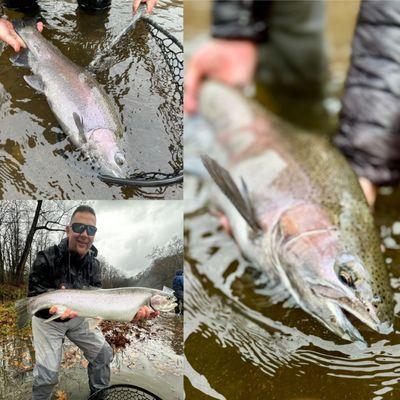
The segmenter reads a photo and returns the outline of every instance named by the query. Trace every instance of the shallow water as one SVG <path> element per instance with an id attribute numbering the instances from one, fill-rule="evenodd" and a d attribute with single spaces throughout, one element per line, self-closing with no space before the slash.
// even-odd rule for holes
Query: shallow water
<path id="1" fill-rule="evenodd" d="M 185 353 L 188 363 L 186 370 L 185 390 L 187 397 L 201 400 L 214 398 L 234 400 L 249 399 L 309 400 L 360 399 L 397 399 L 400 395 L 400 324 L 398 315 L 395 321 L 395 332 L 386 336 L 374 332 L 357 321 L 353 322 L 370 345 L 364 350 L 337 337 L 303 311 L 265 296 L 263 291 L 268 278 L 253 267 L 241 254 L 231 237 L 226 234 L 217 218 L 211 214 L 208 188 L 197 177 L 188 174 L 185 178 L 185 235 L 186 243 L 185 336 Z M 331 64 L 333 75 L 333 91 L 320 107 L 325 113 L 315 113 L 320 120 L 307 120 L 307 116 L 292 108 L 296 102 L 288 103 L 291 118 L 304 126 L 320 131 L 331 132 L 336 123 L 335 113 L 338 107 L 338 96 L 346 71 L 349 52 L 349 43 L 359 2 L 328 2 L 328 35 L 331 45 Z M 375 218 L 385 249 L 385 257 L 395 295 L 396 313 L 400 312 L 400 216 L 398 210 L 400 191 L 382 190 L 376 203 Z M 191 120 L 185 129 L 185 163 L 187 172 L 200 172 L 194 156 L 200 152 L 209 154 L 213 151 L 212 138 L 202 120 Z M 197 18 L 193 23 L 193 30 L 189 31 L 191 16 L 208 12 L 198 2 L 194 2 L 192 15 L 190 6 L 185 8 L 185 29 L 190 39 L 186 46 L 196 45 L 205 35 Z M 201 141 L 196 136 L 201 131 Z"/>
<path id="2" fill-rule="evenodd" d="M 129 384 L 139 386 L 157 395 L 164 400 L 183 400 L 183 322 L 181 317 L 173 314 L 168 314 L 147 322 L 135 328 L 133 334 L 125 336 L 132 341 L 125 348 L 114 353 L 114 359 L 111 365 L 111 384 Z M 30 396 L 32 385 L 32 373 L 34 354 L 30 338 L 23 338 L 12 336 L 0 341 L 0 399 L 7 400 L 27 400 Z M 86 400 L 90 394 L 87 379 L 87 363 L 79 349 L 66 339 L 60 373 L 59 383 L 53 393 L 63 399 Z"/>
<path id="3" fill-rule="evenodd" d="M 62 132 L 43 95 L 36 92 L 25 83 L 23 75 L 30 75 L 29 69 L 13 67 L 8 59 L 14 52 L 7 47 L 0 58 L 0 198 L 47 198 L 72 199 L 91 198 L 95 199 L 118 198 L 182 198 L 182 185 L 174 185 L 169 187 L 138 189 L 110 186 L 100 181 L 96 176 L 96 169 L 78 150 L 74 148 Z M 181 106 L 174 95 L 176 86 L 163 60 L 159 47 L 149 33 L 145 23 L 139 21 L 134 31 L 123 37 L 113 50 L 112 54 L 105 57 L 96 78 L 117 106 L 125 131 L 118 141 L 125 154 L 132 173 L 157 171 L 171 173 L 182 169 L 181 120 Z M 44 1 L 39 2 L 45 27 L 43 35 L 62 51 L 66 56 L 79 65 L 85 67 L 129 24 L 131 17 L 131 0 L 115 1 L 110 9 L 96 14 L 89 14 L 79 9 L 74 1 Z M 183 4 L 178 0 L 161 0 L 153 14 L 153 19 L 182 42 L 183 39 Z M 23 14 L 7 9 L 9 19 L 20 19 Z"/>

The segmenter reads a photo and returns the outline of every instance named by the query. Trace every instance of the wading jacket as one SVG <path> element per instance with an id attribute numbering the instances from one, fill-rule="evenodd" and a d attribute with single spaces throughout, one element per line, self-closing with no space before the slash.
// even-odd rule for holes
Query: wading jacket
<path id="1" fill-rule="evenodd" d="M 62 285 L 66 288 L 81 289 L 85 287 L 101 287 L 101 273 L 100 264 L 97 258 L 97 250 L 93 245 L 88 254 L 81 260 L 77 254 L 68 252 L 68 240 L 64 239 L 57 245 L 55 245 L 43 251 L 38 252 L 37 256 L 31 267 L 28 286 L 28 297 L 38 295 L 52 289 L 60 289 Z M 42 318 L 48 318 L 51 316 L 46 309 L 35 314 Z"/>
<path id="2" fill-rule="evenodd" d="M 176 270 L 176 275 L 173 281 L 173 287 L 174 293 L 178 300 L 182 301 L 183 299 L 184 289 L 184 285 L 183 270 L 178 270 L 177 272 Z"/>
<path id="3" fill-rule="evenodd" d="M 364 176 L 378 185 L 394 185 L 400 181 L 400 1 L 374 0 L 362 0 L 352 44 L 352 54 L 342 101 L 339 130 L 333 141 L 348 159 L 359 176 Z M 234 0 L 214 0 L 213 12 L 212 35 L 217 38 L 234 39 L 246 39 L 259 42 L 268 40 L 268 23 L 273 17 L 272 1 Z"/>

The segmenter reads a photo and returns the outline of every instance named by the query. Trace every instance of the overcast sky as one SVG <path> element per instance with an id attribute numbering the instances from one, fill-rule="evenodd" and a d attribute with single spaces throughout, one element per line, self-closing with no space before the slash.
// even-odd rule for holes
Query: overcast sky
<path id="1" fill-rule="evenodd" d="M 99 252 L 110 264 L 122 271 L 129 277 L 135 275 L 146 268 L 150 262 L 146 257 L 155 246 L 163 246 L 175 236 L 183 238 L 183 210 L 182 201 L 158 201 L 145 200 L 141 201 L 113 200 L 111 201 L 90 201 L 89 203 L 95 210 L 97 217 L 97 231 L 94 243 Z"/>

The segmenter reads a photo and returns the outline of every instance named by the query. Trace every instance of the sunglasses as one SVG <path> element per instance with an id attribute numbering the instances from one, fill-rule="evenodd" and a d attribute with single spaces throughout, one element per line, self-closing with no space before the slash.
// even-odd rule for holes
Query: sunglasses
<path id="1" fill-rule="evenodd" d="M 97 229 L 95 226 L 83 224 L 84 223 L 72 223 L 71 228 L 73 232 L 77 234 L 81 234 L 86 230 L 88 236 L 94 236 L 97 230 Z"/>

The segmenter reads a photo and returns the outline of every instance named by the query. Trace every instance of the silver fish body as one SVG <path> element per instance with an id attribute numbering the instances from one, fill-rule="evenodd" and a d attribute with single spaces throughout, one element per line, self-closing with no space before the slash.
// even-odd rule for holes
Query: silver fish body
<path id="1" fill-rule="evenodd" d="M 127 164 L 124 155 L 117 146 L 117 137 L 122 136 L 123 128 L 116 109 L 104 90 L 96 81 L 89 72 L 75 64 L 62 54 L 58 48 L 44 38 L 33 26 L 17 25 L 16 30 L 27 46 L 26 50 L 12 60 L 15 65 L 29 67 L 34 75 L 24 77 L 27 83 L 35 89 L 45 95 L 49 105 L 64 132 L 76 146 L 85 150 L 86 154 L 98 164 L 102 173 L 122 177 Z"/>
<path id="2" fill-rule="evenodd" d="M 150 306 L 156 311 L 165 312 L 173 310 L 176 305 L 173 294 L 150 288 L 129 287 L 127 288 L 87 290 L 70 289 L 50 291 L 37 296 L 28 298 L 21 301 L 17 304 L 17 310 L 20 316 L 19 326 L 25 325 L 27 318 L 23 313 L 27 311 L 30 315 L 34 315 L 36 312 L 56 306 L 58 311 L 55 317 L 61 316 L 67 308 L 77 312 L 79 317 L 98 318 L 108 320 L 126 322 L 131 322 L 140 308 L 145 305 Z"/>
<path id="3" fill-rule="evenodd" d="M 324 138 L 296 131 L 234 90 L 209 81 L 204 85 L 200 97 L 200 111 L 214 128 L 222 153 L 221 158 L 226 160 L 225 169 L 209 158 L 204 159 L 205 166 L 221 190 L 214 190 L 214 199 L 229 219 L 234 237 L 244 254 L 269 275 L 272 281 L 277 282 L 292 296 L 298 305 L 337 335 L 347 340 L 365 343 L 360 333 L 350 322 L 344 312 L 350 313 L 375 330 L 384 334 L 390 333 L 393 328 L 393 299 L 388 277 L 373 219 L 355 175 L 342 156 Z"/>

